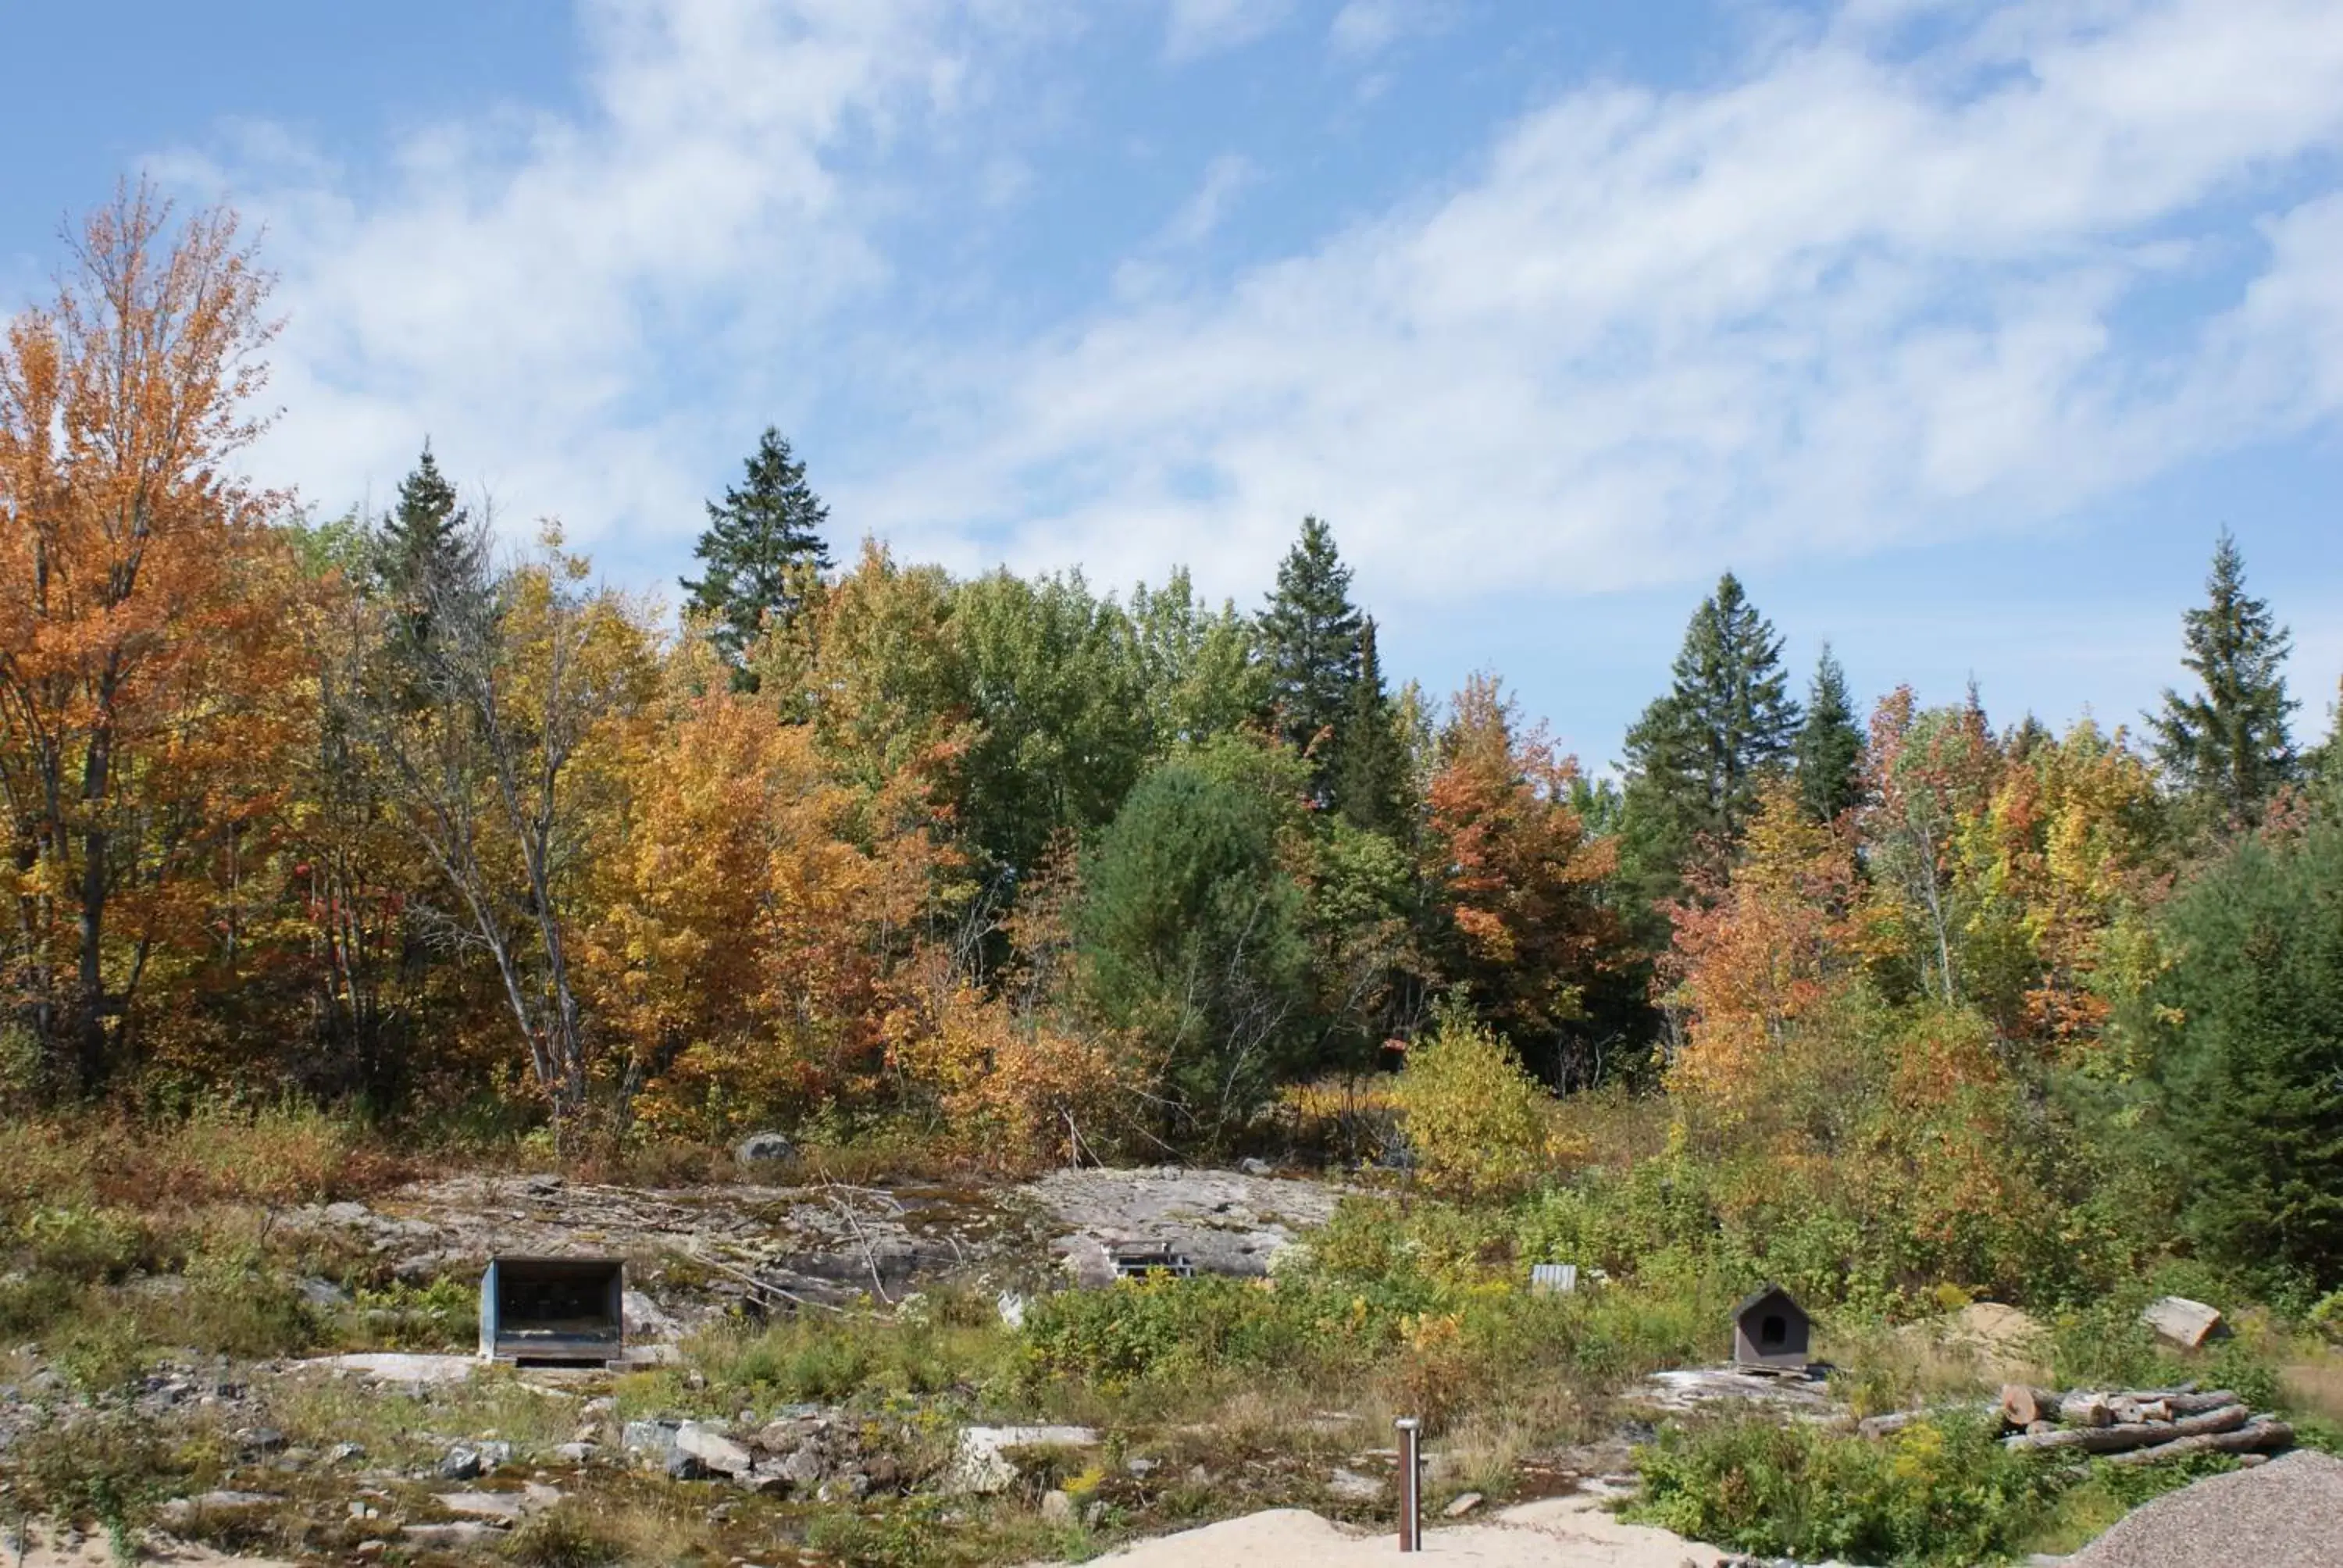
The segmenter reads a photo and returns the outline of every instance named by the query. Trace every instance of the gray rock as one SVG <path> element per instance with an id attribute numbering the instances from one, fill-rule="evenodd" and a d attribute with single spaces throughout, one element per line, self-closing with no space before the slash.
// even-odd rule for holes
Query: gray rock
<path id="1" fill-rule="evenodd" d="M 750 1134 L 736 1147 L 736 1157 L 742 1164 L 785 1161 L 794 1156 L 795 1147 L 791 1141 L 779 1131 L 766 1131 Z"/>
<path id="2" fill-rule="evenodd" d="M 301 1280 L 297 1286 L 298 1293 L 307 1303 L 315 1307 L 328 1309 L 347 1305 L 351 1299 L 348 1292 L 334 1282 L 321 1278 L 311 1277 Z"/>
<path id="3" fill-rule="evenodd" d="M 1443 1510 L 1443 1516 L 1449 1518 L 1461 1518 L 1480 1505 L 1483 1500 L 1483 1494 L 1476 1492 L 1466 1492 L 1454 1498 Z"/>
<path id="4" fill-rule="evenodd" d="M 780 1462 L 777 1471 L 778 1477 L 797 1490 L 815 1487 L 823 1478 L 825 1468 L 821 1456 L 816 1447 L 810 1443 L 798 1448 Z"/>
<path id="5" fill-rule="evenodd" d="M 337 1464 L 351 1462 L 364 1458 L 366 1452 L 362 1445 L 353 1442 L 344 1442 L 336 1445 L 329 1452 L 327 1457 L 330 1462 Z"/>
<path id="6" fill-rule="evenodd" d="M 494 1539 L 498 1532 L 496 1526 L 482 1522 L 468 1520 L 447 1523 L 408 1524 L 400 1531 L 402 1538 L 417 1544 L 450 1547 L 478 1545 Z"/>
<path id="7" fill-rule="evenodd" d="M 675 1431 L 675 1448 L 699 1462 L 706 1469 L 729 1476 L 746 1475 L 753 1467 L 754 1460 L 749 1449 L 736 1442 L 713 1425 L 697 1422 L 685 1422 Z"/>
<path id="8" fill-rule="evenodd" d="M 448 1512 L 466 1516 L 509 1523 L 521 1517 L 528 1505 L 522 1493 L 499 1492 L 462 1492 L 436 1494 L 435 1501 Z"/>
<path id="9" fill-rule="evenodd" d="M 283 1432 L 273 1427 L 260 1426 L 244 1430 L 236 1435 L 239 1447 L 247 1456 L 279 1452 L 287 1448 L 288 1440 Z"/>
<path id="10" fill-rule="evenodd" d="M 580 1465 L 589 1462 L 598 1451 L 595 1442 L 581 1441 L 558 1445 L 555 1451 L 558 1457 L 569 1463 Z"/>
<path id="11" fill-rule="evenodd" d="M 629 1421 L 622 1429 L 621 1446 L 628 1454 L 663 1462 L 667 1456 L 676 1451 L 680 1422 L 662 1419 Z"/>
<path id="12" fill-rule="evenodd" d="M 1268 1177 L 1273 1175 L 1275 1170 L 1267 1161 L 1255 1157 L 1248 1157 L 1240 1161 L 1239 1169 L 1245 1175 L 1255 1177 Z"/>
<path id="13" fill-rule="evenodd" d="M 1326 1490 L 1335 1497 L 1351 1502 L 1372 1502 L 1380 1498 L 1384 1491 L 1383 1483 L 1379 1480 L 1343 1467 L 1337 1467 L 1328 1480 Z"/>
<path id="14" fill-rule="evenodd" d="M 1061 1524 L 1071 1524 L 1076 1517 L 1076 1511 L 1071 1495 L 1063 1490 L 1052 1490 L 1042 1498 L 1040 1512 L 1043 1519 Z"/>
<path id="15" fill-rule="evenodd" d="M 477 1449 L 468 1445 L 458 1444 L 449 1449 L 437 1466 L 437 1474 L 443 1480 L 461 1482 L 476 1479 L 487 1469 L 482 1453 Z"/>
<path id="16" fill-rule="evenodd" d="M 157 1508 L 156 1517 L 166 1529 L 183 1529 L 201 1517 L 233 1517 L 263 1510 L 286 1501 L 280 1494 L 230 1490 L 215 1490 L 190 1497 L 171 1500 Z"/>

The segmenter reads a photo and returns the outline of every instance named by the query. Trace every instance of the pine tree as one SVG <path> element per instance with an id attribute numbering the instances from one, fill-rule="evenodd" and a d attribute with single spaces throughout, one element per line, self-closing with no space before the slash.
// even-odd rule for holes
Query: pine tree
<path id="1" fill-rule="evenodd" d="M 1363 617 L 1348 597 L 1352 570 L 1341 563 L 1330 528 L 1314 516 L 1304 518 L 1300 537 L 1279 567 L 1276 588 L 1260 618 L 1261 638 L 1268 671 L 1270 718 L 1278 736 L 1312 758 L 1312 793 L 1321 807 L 1332 803 L 1342 731 L 1361 671 Z"/>
<path id="2" fill-rule="evenodd" d="M 411 668 L 417 668 L 433 643 L 434 603 L 478 581 L 486 543 L 467 508 L 460 507 L 456 487 L 443 474 L 427 439 L 415 469 L 400 484 L 396 506 L 382 521 L 374 544 L 374 568 L 377 588 L 397 612 L 392 637 L 392 656 Z"/>
<path id="3" fill-rule="evenodd" d="M 2252 821 L 2276 789 L 2292 775 L 2297 763 L 2287 717 L 2298 705 L 2288 697 L 2281 667 L 2291 645 L 2290 632 L 2276 625 L 2266 603 L 2246 592 L 2243 558 L 2229 531 L 2222 529 L 2207 583 L 2207 604 L 2185 613 L 2186 668 L 2197 678 L 2202 692 L 2187 699 L 2167 688 L 2161 714 L 2149 716 L 2157 754 L 2169 775 L 2184 790 L 2215 807 L 2232 826 Z"/>
<path id="4" fill-rule="evenodd" d="M 1336 759 L 1335 804 L 1345 819 L 1359 829 L 1396 836 L 1404 818 L 1409 761 L 1380 668 L 1374 621 L 1369 617 L 1361 625 L 1359 666 L 1339 733 L 1342 740 Z"/>
<path id="5" fill-rule="evenodd" d="M 1823 822 L 1833 821 L 1857 801 L 1863 742 L 1842 667 L 1826 643 L 1821 653 L 1811 686 L 1805 718 L 1795 746 L 1795 774 L 1801 803 L 1811 818 Z"/>
<path id="6" fill-rule="evenodd" d="M 1780 664 L 1781 640 L 1728 571 L 1693 618 L 1674 666 L 1672 689 L 1651 704 L 1627 735 L 1622 855 L 1623 877 L 1644 900 L 1671 898 L 1681 890 L 1683 870 L 1704 842 L 1721 848 L 1734 843 L 1758 809 L 1764 782 L 1782 770 L 1794 750 L 1801 716 Z"/>
<path id="7" fill-rule="evenodd" d="M 702 577 L 679 579 L 689 596 L 687 609 L 706 618 L 711 641 L 732 669 L 735 689 L 755 690 L 758 678 L 747 666 L 749 650 L 764 633 L 769 617 L 774 626 L 787 625 L 801 605 L 804 573 L 830 568 L 832 564 L 820 532 L 829 509 L 807 483 L 805 465 L 793 457 L 789 442 L 769 426 L 746 465 L 746 487 L 728 487 L 722 503 L 708 503 L 709 525 L 695 546 L 695 558 L 706 564 Z"/>

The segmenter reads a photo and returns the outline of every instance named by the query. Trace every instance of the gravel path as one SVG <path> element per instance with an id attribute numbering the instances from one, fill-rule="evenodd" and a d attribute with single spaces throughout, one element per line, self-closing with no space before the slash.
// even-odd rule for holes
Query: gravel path
<path id="1" fill-rule="evenodd" d="M 2343 1561 L 2343 1461 L 2313 1451 L 2299 1451 L 2254 1469 L 2207 1478 L 2141 1506 L 2068 1561 L 2068 1568 L 2331 1568 Z"/>

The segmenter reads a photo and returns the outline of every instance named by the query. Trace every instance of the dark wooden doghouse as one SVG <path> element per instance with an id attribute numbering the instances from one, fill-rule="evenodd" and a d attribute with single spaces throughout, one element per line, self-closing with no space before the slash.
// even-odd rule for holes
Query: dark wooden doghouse
<path id="1" fill-rule="evenodd" d="M 1804 1369 L 1809 1362 L 1810 1321 L 1807 1313 L 1781 1288 L 1769 1282 L 1743 1300 L 1733 1309 L 1734 1340 L 1732 1360 L 1737 1364 Z"/>
<path id="2" fill-rule="evenodd" d="M 606 1258 L 500 1256 L 490 1261 L 481 1286 L 479 1354 L 486 1361 L 605 1364 L 620 1357 L 624 1350 L 623 1261 Z"/>

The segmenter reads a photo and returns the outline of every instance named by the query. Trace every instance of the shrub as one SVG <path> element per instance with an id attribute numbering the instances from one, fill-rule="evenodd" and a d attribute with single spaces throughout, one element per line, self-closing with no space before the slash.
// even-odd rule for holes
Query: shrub
<path id="1" fill-rule="evenodd" d="M 1553 1098 L 1520 1064 L 1507 1041 L 1472 1020 L 1460 1008 L 1445 1010 L 1432 1035 L 1411 1047 L 1396 1089 L 1410 1147 L 1424 1181 L 1438 1190 L 1461 1195 L 1517 1191 L 1528 1185 L 1549 1163 Z"/>
<path id="2" fill-rule="evenodd" d="M 2005 1451 L 1984 1421 L 1918 1423 L 1884 1443 L 1827 1434 L 1803 1424 L 1745 1420 L 1688 1432 L 1673 1428 L 1637 1455 L 1644 1489 L 1630 1515 L 1692 1537 L 1753 1553 L 1898 1564 L 1972 1564 L 2015 1553 L 2046 1515 L 2058 1490 L 2056 1469 Z"/>

